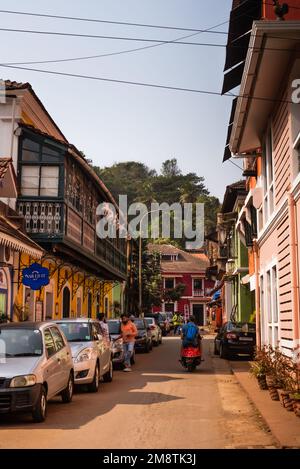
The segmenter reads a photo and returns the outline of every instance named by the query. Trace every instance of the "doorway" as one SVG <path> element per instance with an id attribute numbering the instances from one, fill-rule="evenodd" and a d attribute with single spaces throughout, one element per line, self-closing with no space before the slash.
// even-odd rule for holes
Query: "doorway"
<path id="1" fill-rule="evenodd" d="M 70 289 L 66 286 L 63 291 L 63 318 L 69 318 L 70 316 Z"/>
<path id="2" fill-rule="evenodd" d="M 202 304 L 193 304 L 192 306 L 193 316 L 195 317 L 196 323 L 199 326 L 203 326 L 205 325 L 204 314 L 204 305 Z"/>

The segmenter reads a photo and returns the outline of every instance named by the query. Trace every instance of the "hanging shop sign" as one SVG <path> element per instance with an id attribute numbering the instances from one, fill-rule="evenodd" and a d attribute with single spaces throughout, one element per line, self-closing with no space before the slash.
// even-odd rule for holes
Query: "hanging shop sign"
<path id="1" fill-rule="evenodd" d="M 46 268 L 37 263 L 32 263 L 29 267 L 22 270 L 22 284 L 29 287 L 33 290 L 39 290 L 40 288 L 49 284 L 49 269 Z"/>

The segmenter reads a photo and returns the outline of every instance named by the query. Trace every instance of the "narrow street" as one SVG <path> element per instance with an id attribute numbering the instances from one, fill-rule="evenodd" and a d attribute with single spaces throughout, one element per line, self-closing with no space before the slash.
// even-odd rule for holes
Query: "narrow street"
<path id="1" fill-rule="evenodd" d="M 137 362 L 132 373 L 115 372 L 113 383 L 103 384 L 98 394 L 89 394 L 83 391 L 75 394 L 73 402 L 69 405 L 62 404 L 59 398 L 48 405 L 48 418 L 44 424 L 32 424 L 29 416 L 0 417 L 0 448 L 96 448 L 100 449 L 113 448 L 137 448 L 141 449 L 160 448 L 186 449 L 191 448 L 276 448 L 274 440 L 230 371 L 228 363 L 212 355 L 213 344 L 208 335 L 204 340 L 205 360 L 197 372 L 189 374 L 183 370 L 178 362 L 179 339 L 171 337 L 165 338 L 161 347 L 155 348 L 151 354 L 137 355 Z"/>

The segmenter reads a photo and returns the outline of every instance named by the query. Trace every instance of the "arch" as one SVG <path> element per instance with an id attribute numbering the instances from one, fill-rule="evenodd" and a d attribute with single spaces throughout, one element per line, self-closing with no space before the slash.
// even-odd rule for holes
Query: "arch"
<path id="1" fill-rule="evenodd" d="M 65 318 L 69 318 L 70 316 L 71 297 L 70 292 L 70 288 L 67 286 L 65 286 L 63 290 L 62 307 L 62 317 Z"/>

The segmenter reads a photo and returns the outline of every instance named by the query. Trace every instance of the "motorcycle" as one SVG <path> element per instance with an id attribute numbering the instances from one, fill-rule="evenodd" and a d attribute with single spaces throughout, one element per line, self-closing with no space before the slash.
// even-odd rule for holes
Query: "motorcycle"
<path id="1" fill-rule="evenodd" d="M 202 360 L 202 353 L 199 347 L 194 347 L 190 346 L 188 347 L 182 347 L 181 350 L 181 356 L 180 360 L 179 360 L 184 368 L 186 368 L 188 372 L 193 372 L 196 368 L 196 367 L 200 365 Z"/>

